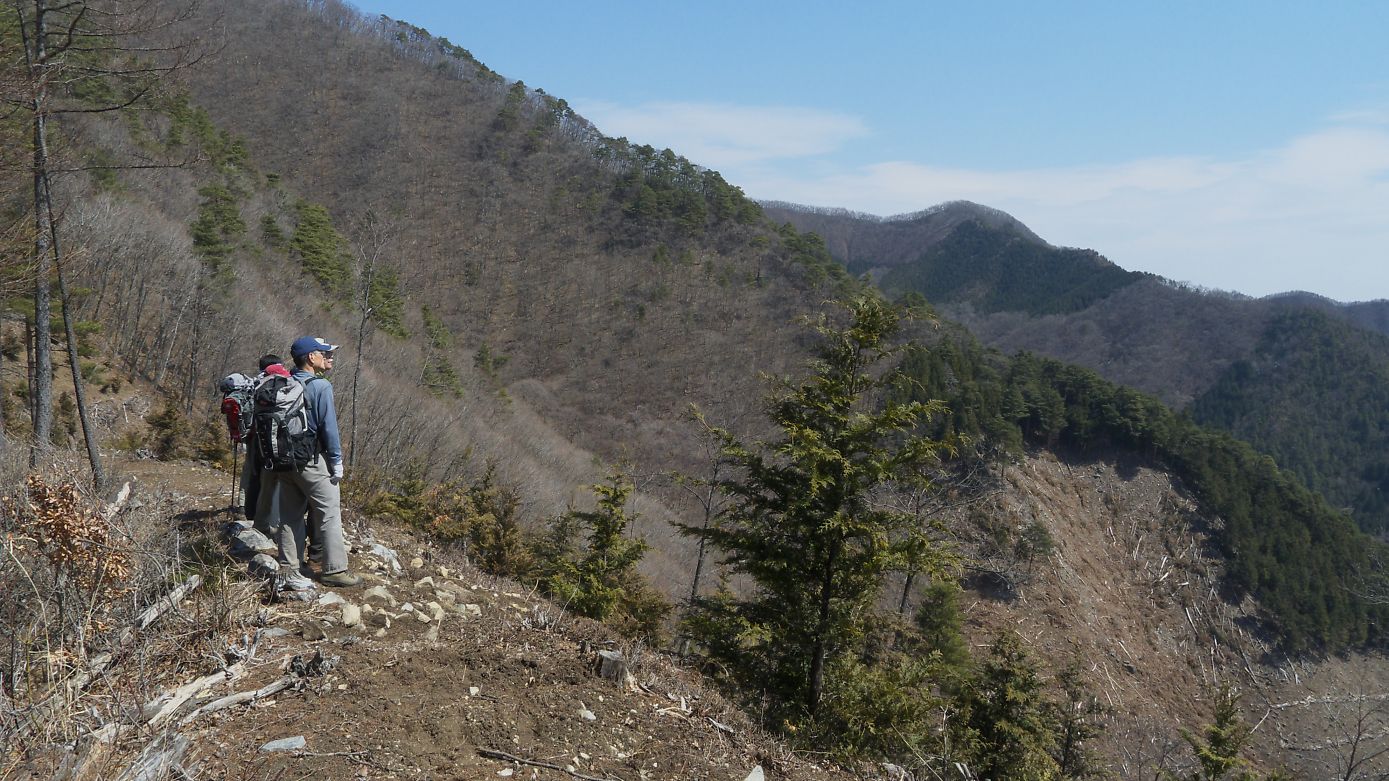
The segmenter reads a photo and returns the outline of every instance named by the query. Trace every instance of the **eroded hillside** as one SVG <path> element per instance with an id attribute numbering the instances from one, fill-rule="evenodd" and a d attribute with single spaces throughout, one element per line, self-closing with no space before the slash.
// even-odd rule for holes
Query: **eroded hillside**
<path id="1" fill-rule="evenodd" d="M 1247 723 L 1259 725 L 1253 734 L 1258 758 L 1269 767 L 1284 766 L 1298 778 L 1340 777 L 1346 764 L 1389 747 L 1389 716 L 1383 704 L 1389 685 L 1389 675 L 1377 654 L 1302 661 L 1284 657 L 1257 632 L 1257 607 L 1251 600 L 1232 602 L 1222 591 L 1220 558 L 1210 546 L 1209 529 L 1217 520 L 1204 516 L 1182 486 L 1165 473 L 1131 460 L 1065 460 L 1039 453 L 1005 469 L 995 490 L 980 503 L 960 512 L 956 528 L 966 530 L 978 559 L 989 562 L 988 533 L 978 531 L 980 522 L 1022 528 L 1034 522 L 1046 526 L 1055 550 L 1030 562 L 1011 562 L 1017 588 L 1010 595 L 989 578 L 975 577 L 966 614 L 976 648 L 984 647 L 995 632 L 1017 631 L 1054 672 L 1075 661 L 1107 709 L 1104 753 L 1119 778 L 1151 778 L 1153 767 L 1178 760 L 1188 752 L 1179 732 L 1210 720 L 1213 694 L 1224 681 L 1240 689 Z M 1358 772 L 1382 765 L 1380 756 Z"/>

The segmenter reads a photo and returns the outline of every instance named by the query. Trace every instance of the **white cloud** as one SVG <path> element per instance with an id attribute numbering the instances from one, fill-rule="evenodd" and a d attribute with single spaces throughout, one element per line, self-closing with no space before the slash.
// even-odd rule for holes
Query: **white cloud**
<path id="1" fill-rule="evenodd" d="M 606 102 L 580 101 L 575 109 L 608 134 L 625 136 L 637 143 L 647 143 L 660 148 L 668 147 L 696 163 L 718 169 L 770 160 L 809 157 L 833 152 L 847 141 L 868 135 L 868 128 L 856 117 L 809 108 L 672 102 L 649 103 L 634 107 L 625 107 Z"/>
<path id="2" fill-rule="evenodd" d="M 1342 300 L 1389 298 L 1389 127 L 1332 127 L 1294 139 L 1278 148 L 1236 159 L 1151 158 L 1114 165 L 1001 171 L 977 171 L 901 161 L 882 162 L 815 178 L 771 165 L 723 173 L 754 197 L 846 208 L 880 214 L 911 212 L 947 200 L 968 199 L 1008 211 L 1052 243 L 1094 248 L 1126 268 L 1150 271 L 1171 278 L 1258 295 L 1297 289 L 1310 290 Z"/>
<path id="3" fill-rule="evenodd" d="M 819 109 L 687 103 L 655 103 L 632 107 L 591 101 L 577 108 L 607 133 L 674 150 L 701 165 L 712 166 L 753 197 L 849 209 L 883 215 L 916 211 L 947 200 L 968 199 L 1008 211 L 1052 243 L 1094 248 L 1126 268 L 1150 271 L 1175 279 L 1257 295 L 1302 288 L 1343 300 L 1389 298 L 1389 109 L 1364 107 L 1330 117 L 1325 127 L 1272 148 L 1225 159 L 1198 157 L 1151 157 L 1116 164 L 987 171 L 892 159 L 849 168 L 836 160 L 835 153 L 872 134 L 862 119 Z"/>

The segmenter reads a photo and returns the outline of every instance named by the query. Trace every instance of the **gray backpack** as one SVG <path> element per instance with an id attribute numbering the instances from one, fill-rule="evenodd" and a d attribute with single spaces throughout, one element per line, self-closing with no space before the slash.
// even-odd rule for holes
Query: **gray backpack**
<path id="1" fill-rule="evenodd" d="M 305 392 L 306 385 L 295 378 L 269 375 L 257 384 L 252 393 L 253 414 L 252 419 L 253 440 L 260 467 L 267 471 L 283 472 L 292 471 L 301 472 L 316 459 L 319 451 L 316 435 L 308 429 L 308 413 L 311 407 Z"/>

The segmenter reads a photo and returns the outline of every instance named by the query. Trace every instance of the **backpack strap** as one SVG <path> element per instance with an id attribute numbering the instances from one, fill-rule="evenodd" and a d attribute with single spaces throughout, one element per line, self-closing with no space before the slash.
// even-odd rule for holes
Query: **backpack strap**
<path id="1" fill-rule="evenodd" d="M 315 381 L 323 379 L 315 375 L 304 381 L 300 381 L 296 378 L 291 378 L 298 382 L 299 382 L 304 389 L 304 401 L 306 410 L 312 411 L 313 407 L 310 396 L 309 396 L 307 391 L 310 384 Z"/>

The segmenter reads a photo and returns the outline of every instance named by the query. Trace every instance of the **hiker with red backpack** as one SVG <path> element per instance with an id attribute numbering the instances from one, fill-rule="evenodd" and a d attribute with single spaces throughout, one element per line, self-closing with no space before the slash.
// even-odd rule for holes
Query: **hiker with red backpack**
<path id="1" fill-rule="evenodd" d="M 300 571 L 305 562 L 308 522 L 319 537 L 323 550 L 321 583 L 334 587 L 352 587 L 361 584 L 361 577 L 350 573 L 342 527 L 339 483 L 343 477 L 342 454 L 332 387 L 322 374 L 332 368 L 336 346 L 316 337 L 303 336 L 290 347 L 295 368 L 289 377 L 268 377 L 255 391 L 253 437 L 259 463 L 262 496 L 258 504 L 272 515 L 268 522 L 277 530 L 280 569 L 279 586 L 282 590 L 304 591 L 314 589 L 315 584 Z"/>
<path id="2" fill-rule="evenodd" d="M 256 530 L 273 540 L 277 531 L 274 509 L 266 501 L 266 506 L 261 506 L 261 470 L 252 430 L 254 421 L 254 391 L 270 376 L 289 377 L 291 373 L 283 366 L 281 357 L 272 353 L 261 356 L 258 363 L 260 372 L 250 383 L 247 399 L 241 403 L 245 405 L 244 417 L 247 419 L 243 425 L 241 441 L 247 441 L 247 455 L 241 478 L 242 494 L 244 498 L 243 511 L 246 518 L 252 521 Z M 224 413 L 227 406 L 224 400 Z"/>

